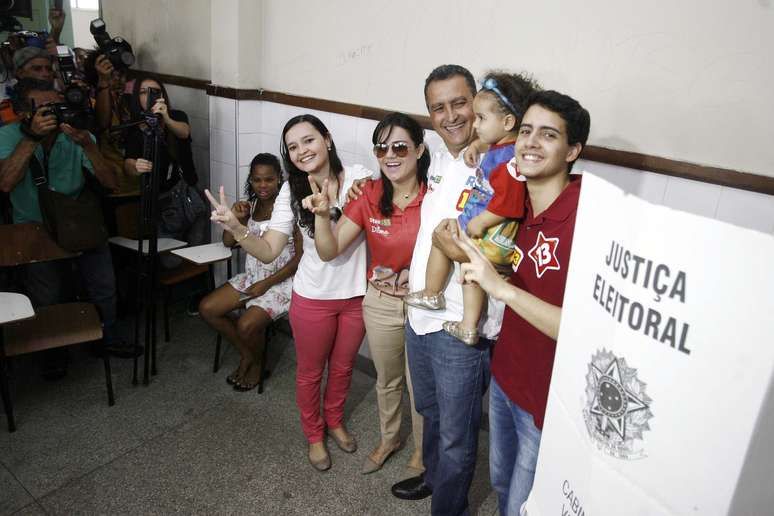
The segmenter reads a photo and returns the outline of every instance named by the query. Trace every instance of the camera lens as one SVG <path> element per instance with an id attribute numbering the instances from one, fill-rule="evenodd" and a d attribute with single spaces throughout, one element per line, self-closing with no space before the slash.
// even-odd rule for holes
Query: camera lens
<path id="1" fill-rule="evenodd" d="M 86 99 L 85 92 L 81 89 L 77 87 L 70 87 L 65 92 L 65 98 L 68 104 L 73 105 L 83 105 Z"/>
<path id="2" fill-rule="evenodd" d="M 134 64 L 135 60 L 135 59 L 132 53 L 128 51 L 123 51 L 120 55 L 120 59 L 124 66 L 129 67 L 130 67 Z"/>

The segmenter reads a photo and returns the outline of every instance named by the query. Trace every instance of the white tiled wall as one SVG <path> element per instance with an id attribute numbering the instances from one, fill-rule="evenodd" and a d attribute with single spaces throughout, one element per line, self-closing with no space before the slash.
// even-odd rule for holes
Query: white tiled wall
<path id="1" fill-rule="evenodd" d="M 650 202 L 693 214 L 715 219 L 743 227 L 767 233 L 774 234 L 774 196 L 752 192 L 649 172 L 582 160 L 575 165 L 580 170 L 588 170 L 596 173 L 630 193 Z"/>
<path id="2" fill-rule="evenodd" d="M 208 107 L 208 97 L 204 91 L 172 85 L 165 85 L 173 107 L 184 111 L 188 116 L 192 134 L 192 147 L 194 162 L 199 179 L 199 185 L 204 188 L 209 186 L 210 170 L 209 112 Z"/>

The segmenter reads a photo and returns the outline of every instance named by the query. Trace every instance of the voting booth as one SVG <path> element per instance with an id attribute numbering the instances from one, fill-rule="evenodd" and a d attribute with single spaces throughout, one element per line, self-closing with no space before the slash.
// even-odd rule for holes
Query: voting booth
<path id="1" fill-rule="evenodd" d="M 534 486 L 521 514 L 540 516 L 774 514 L 774 405 L 771 389 L 774 366 L 774 237 L 647 203 L 586 172 L 583 182 L 557 349 Z"/>

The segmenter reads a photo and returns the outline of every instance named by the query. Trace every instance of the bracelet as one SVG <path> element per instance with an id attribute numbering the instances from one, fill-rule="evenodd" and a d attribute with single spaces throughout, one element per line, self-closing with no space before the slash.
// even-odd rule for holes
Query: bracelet
<path id="1" fill-rule="evenodd" d="M 236 243 L 240 243 L 241 241 L 245 239 L 250 235 L 250 231 L 249 228 L 245 228 L 245 230 L 244 234 L 240 237 L 235 236 L 234 238 Z"/>

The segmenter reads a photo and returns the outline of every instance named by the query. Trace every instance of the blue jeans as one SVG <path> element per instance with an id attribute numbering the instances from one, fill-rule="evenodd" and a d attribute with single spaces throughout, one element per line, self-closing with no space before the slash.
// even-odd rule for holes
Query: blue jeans
<path id="1" fill-rule="evenodd" d="M 518 515 L 521 505 L 526 501 L 533 484 L 541 436 L 541 432 L 534 424 L 533 416 L 511 401 L 492 377 L 490 388 L 489 418 L 490 434 L 490 477 L 491 483 L 498 496 L 500 516 Z"/>
<path id="2" fill-rule="evenodd" d="M 487 388 L 489 379 L 489 362 L 491 341 L 482 338 L 476 347 L 468 346 L 443 331 L 418 336 L 407 322 L 406 329 L 406 348 L 414 392 L 415 408 L 424 418 L 423 441 L 423 460 L 425 467 L 425 482 L 433 491 L 431 510 L 432 515 L 456 516 L 468 514 L 468 491 L 473 477 L 477 455 L 478 434 L 482 410 L 482 398 Z"/>

